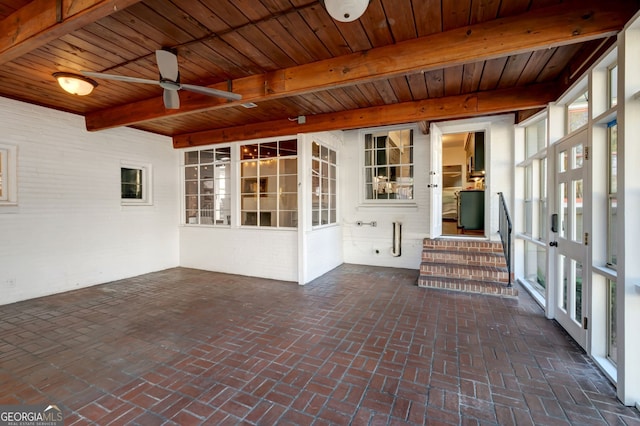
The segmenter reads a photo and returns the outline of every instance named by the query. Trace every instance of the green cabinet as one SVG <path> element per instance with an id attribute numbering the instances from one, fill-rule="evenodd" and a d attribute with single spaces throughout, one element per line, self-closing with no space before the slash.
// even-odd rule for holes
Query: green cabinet
<path id="1" fill-rule="evenodd" d="M 485 132 L 476 132 L 474 133 L 470 133 L 465 144 L 465 148 L 468 162 L 468 178 L 479 177 L 484 177 L 485 171 Z"/>
<path id="2" fill-rule="evenodd" d="M 484 174 L 485 168 L 485 132 L 476 132 L 474 135 L 474 153 L 473 172 L 480 173 Z"/>
<path id="3" fill-rule="evenodd" d="M 484 190 L 464 190 L 459 192 L 459 221 L 458 226 L 466 230 L 484 230 Z"/>

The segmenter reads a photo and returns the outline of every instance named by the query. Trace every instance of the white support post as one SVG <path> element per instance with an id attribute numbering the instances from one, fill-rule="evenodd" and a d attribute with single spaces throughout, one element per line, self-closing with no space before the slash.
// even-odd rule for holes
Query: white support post
<path id="1" fill-rule="evenodd" d="M 626 405 L 635 405 L 640 399 L 640 340 L 638 336 L 638 324 L 640 324 L 640 295 L 636 290 L 636 285 L 640 284 L 640 243 L 640 222 L 637 217 L 640 210 L 640 181 L 637 170 L 640 157 L 640 144 L 638 138 L 640 134 L 640 101 L 633 97 L 640 89 L 640 22 L 637 15 L 619 35 L 619 81 L 618 152 L 618 265 L 617 285 L 618 367 L 617 393 L 620 400 Z"/>

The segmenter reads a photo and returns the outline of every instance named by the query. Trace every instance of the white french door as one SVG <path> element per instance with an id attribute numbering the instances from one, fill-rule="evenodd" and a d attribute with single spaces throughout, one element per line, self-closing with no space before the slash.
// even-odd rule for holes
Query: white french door
<path id="1" fill-rule="evenodd" d="M 431 216 L 430 225 L 430 238 L 436 238 L 441 236 L 442 232 L 442 130 L 435 124 L 431 122 L 430 129 L 430 140 L 431 144 L 430 157 L 430 167 L 428 189 L 429 187 Z"/>
<path id="2" fill-rule="evenodd" d="M 588 195 L 591 191 L 584 186 L 587 182 L 585 155 L 588 139 L 587 131 L 583 130 L 568 138 L 555 146 L 554 152 L 556 159 L 555 181 L 557 225 L 554 235 L 557 240 L 550 245 L 557 244 L 555 257 L 557 278 L 554 282 L 556 295 L 555 318 L 576 341 L 584 348 L 586 347 L 587 334 L 583 318 L 585 317 L 588 298 L 587 253 L 588 234 L 584 228 L 585 221 L 583 212 L 587 212 L 591 207 Z"/>

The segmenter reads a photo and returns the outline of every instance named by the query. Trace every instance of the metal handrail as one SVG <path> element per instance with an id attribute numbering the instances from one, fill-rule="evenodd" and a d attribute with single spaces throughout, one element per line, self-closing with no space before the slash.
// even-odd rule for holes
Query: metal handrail
<path id="1" fill-rule="evenodd" d="M 498 193 L 500 199 L 499 206 L 499 229 L 498 231 L 500 235 L 507 266 L 508 276 L 508 287 L 512 287 L 511 276 L 511 265 L 512 243 L 512 224 L 506 203 L 502 192 Z"/>

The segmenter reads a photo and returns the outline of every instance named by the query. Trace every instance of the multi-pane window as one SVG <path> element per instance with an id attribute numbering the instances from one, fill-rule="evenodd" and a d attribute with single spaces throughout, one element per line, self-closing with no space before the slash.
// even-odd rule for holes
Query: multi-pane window
<path id="1" fill-rule="evenodd" d="M 539 214 L 538 221 L 539 225 L 538 238 L 541 240 L 546 240 L 548 210 L 547 197 L 547 158 L 543 158 L 538 160 L 539 168 Z"/>
<path id="2" fill-rule="evenodd" d="M 365 200 L 410 200 L 414 199 L 413 188 L 413 131 L 409 129 L 385 131 L 365 134 L 365 158 L 364 162 L 365 184 Z"/>
<path id="3" fill-rule="evenodd" d="M 547 252 L 546 245 L 542 243 L 546 238 L 548 217 L 547 196 L 547 160 L 546 156 L 547 140 L 547 119 L 543 118 L 532 123 L 524 128 L 524 147 L 523 160 L 518 166 L 522 171 L 522 180 L 518 183 L 519 191 L 522 196 L 522 225 L 518 237 L 524 240 L 521 260 L 524 267 L 524 279 L 543 296 L 545 296 L 547 264 Z"/>
<path id="4" fill-rule="evenodd" d="M 152 204 L 152 193 L 151 184 L 152 180 L 151 171 L 151 165 L 147 164 L 142 164 L 123 162 L 120 167 L 121 187 L 121 205 L 148 205 Z"/>
<path id="5" fill-rule="evenodd" d="M 185 152 L 184 157 L 185 201 L 185 224 L 214 225 L 231 225 L 231 152 L 230 147 L 221 147 Z"/>
<path id="6" fill-rule="evenodd" d="M 533 234 L 533 214 L 534 210 L 533 187 L 533 163 L 529 163 L 525 168 L 524 214 L 524 233 L 530 236 L 534 235 Z"/>
<path id="7" fill-rule="evenodd" d="M 337 197 L 336 192 L 337 184 L 336 180 L 337 168 L 336 162 L 337 158 L 335 151 L 314 141 L 312 144 L 312 225 L 317 226 L 337 223 Z"/>
<path id="8" fill-rule="evenodd" d="M 524 169 L 524 177 L 522 190 L 524 207 L 523 211 L 524 219 L 522 232 L 533 239 L 542 240 L 546 239 L 547 216 L 547 199 L 546 140 L 547 122 L 546 118 L 535 122 L 525 128 L 525 160 L 518 166 Z"/>
<path id="9" fill-rule="evenodd" d="M 587 124 L 588 120 L 588 91 L 586 91 L 577 98 L 574 101 L 567 105 L 568 133 L 570 133 L 582 127 Z"/>
<path id="10" fill-rule="evenodd" d="M 617 120 L 612 120 L 607 126 L 608 163 L 607 184 L 608 199 L 607 212 L 607 266 L 615 269 L 617 265 L 617 157 Z M 615 279 L 607 279 L 607 356 L 609 360 L 615 364 L 617 363 L 617 308 L 616 285 Z"/>
<path id="11" fill-rule="evenodd" d="M 615 120 L 608 124 L 608 203 L 607 226 L 607 262 L 609 266 L 615 267 L 617 263 L 617 175 L 617 123 Z"/>
<path id="12" fill-rule="evenodd" d="M 298 198 L 297 177 L 297 139 L 284 140 L 244 145 L 241 148 L 241 222 L 242 226 L 277 227 L 297 227 L 297 202 Z"/>
<path id="13" fill-rule="evenodd" d="M 546 147 L 546 133 L 547 119 L 542 119 L 525 128 L 525 137 L 526 157 L 528 158 L 533 156 L 541 150 Z"/>
<path id="14" fill-rule="evenodd" d="M 617 96 L 618 72 L 617 63 L 608 69 L 608 99 L 609 109 L 617 105 Z"/>

